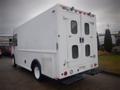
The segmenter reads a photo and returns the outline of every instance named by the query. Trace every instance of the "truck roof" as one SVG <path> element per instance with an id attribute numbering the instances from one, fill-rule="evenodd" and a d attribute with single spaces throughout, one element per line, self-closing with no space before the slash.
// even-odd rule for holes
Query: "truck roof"
<path id="1" fill-rule="evenodd" d="M 14 33 L 14 30 L 18 28 L 28 22 L 37 17 L 41 14 L 52 8 L 56 7 L 60 7 L 64 10 L 66 10 L 70 12 L 74 12 L 78 14 L 81 14 L 86 15 L 91 17 L 95 17 L 95 15 L 90 12 L 86 12 L 81 10 L 79 10 L 73 7 L 69 7 L 61 4 L 58 4 L 54 5 L 50 8 L 44 11 L 32 18 L 21 24 L 16 27 L 13 31 Z"/>
<path id="2" fill-rule="evenodd" d="M 86 12 L 81 10 L 79 10 L 73 7 L 69 7 L 61 4 L 58 4 L 55 6 L 59 5 L 60 6 L 65 10 L 74 12 L 80 14 L 87 15 L 92 17 L 96 16 L 90 12 Z"/>

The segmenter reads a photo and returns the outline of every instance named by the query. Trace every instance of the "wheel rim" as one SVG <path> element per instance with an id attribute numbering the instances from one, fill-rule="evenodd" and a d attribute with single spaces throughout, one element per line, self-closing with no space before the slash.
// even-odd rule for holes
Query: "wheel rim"
<path id="1" fill-rule="evenodd" d="M 36 79 L 39 79 L 40 75 L 40 72 L 38 67 L 36 66 L 34 69 L 34 75 Z"/>

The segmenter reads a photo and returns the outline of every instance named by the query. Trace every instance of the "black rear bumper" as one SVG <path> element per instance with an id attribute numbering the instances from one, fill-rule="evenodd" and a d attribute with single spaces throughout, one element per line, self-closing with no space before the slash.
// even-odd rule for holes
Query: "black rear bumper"
<path id="1" fill-rule="evenodd" d="M 91 75 L 95 75 L 99 73 L 101 71 L 97 68 L 93 69 L 92 69 L 85 72 L 85 74 Z"/>

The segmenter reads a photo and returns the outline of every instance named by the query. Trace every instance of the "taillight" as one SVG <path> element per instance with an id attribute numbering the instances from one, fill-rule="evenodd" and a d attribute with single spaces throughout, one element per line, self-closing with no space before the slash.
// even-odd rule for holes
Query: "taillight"
<path id="1" fill-rule="evenodd" d="M 64 73 L 65 77 L 67 75 L 67 71 L 65 71 Z"/>
<path id="2" fill-rule="evenodd" d="M 96 62 L 94 65 L 95 66 L 97 66 Z"/>

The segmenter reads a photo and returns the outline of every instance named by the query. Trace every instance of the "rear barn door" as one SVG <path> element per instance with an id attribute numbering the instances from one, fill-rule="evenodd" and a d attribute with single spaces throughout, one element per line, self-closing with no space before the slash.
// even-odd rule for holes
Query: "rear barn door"
<path id="1" fill-rule="evenodd" d="M 83 29 L 81 40 L 82 38 L 82 47 L 83 57 L 86 62 L 87 63 L 92 61 L 96 56 L 97 52 L 96 53 L 97 49 L 96 51 L 97 47 L 96 36 L 96 32 L 95 28 L 96 30 L 95 19 L 96 18 L 85 15 L 81 15 L 82 31 Z"/>
<path id="2" fill-rule="evenodd" d="M 66 26 L 66 30 L 67 32 L 66 33 L 67 37 L 66 41 L 67 39 L 66 43 L 67 41 L 67 47 L 68 45 L 67 50 L 67 54 L 68 60 L 67 58 L 67 63 L 69 67 L 74 67 L 78 65 L 83 64 L 81 63 L 83 59 L 82 58 L 82 54 L 81 47 L 80 38 L 82 34 L 81 31 L 82 33 L 81 25 L 80 27 L 80 23 L 81 19 L 80 21 L 80 15 L 73 13 L 69 13 L 67 12 L 65 13 L 63 19 L 64 17 L 64 21 Z"/>

